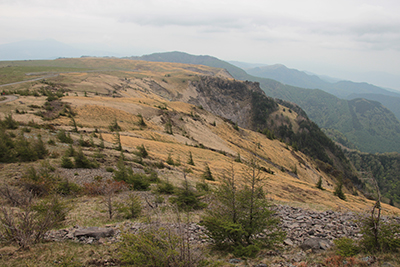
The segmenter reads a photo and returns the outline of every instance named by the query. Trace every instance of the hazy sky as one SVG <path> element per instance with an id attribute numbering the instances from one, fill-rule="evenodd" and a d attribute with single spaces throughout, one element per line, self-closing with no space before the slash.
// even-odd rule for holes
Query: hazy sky
<path id="1" fill-rule="evenodd" d="M 400 0 L 381 0 L 377 1 L 361 0 L 229 0 L 111 0 L 0 0 L 0 44 L 24 40 L 40 40 L 50 38 L 67 44 L 88 46 L 98 49 L 118 52 L 123 55 L 139 55 L 167 51 L 181 51 L 197 55 L 211 55 L 221 59 L 270 64 L 280 63 L 289 67 L 343 78 L 348 73 L 375 71 L 382 71 L 400 76 Z"/>

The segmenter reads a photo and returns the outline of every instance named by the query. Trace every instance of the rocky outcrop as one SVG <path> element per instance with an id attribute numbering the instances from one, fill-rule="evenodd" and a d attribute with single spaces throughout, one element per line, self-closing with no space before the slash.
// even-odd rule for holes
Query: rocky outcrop
<path id="1" fill-rule="evenodd" d="M 83 228 L 78 226 L 74 226 L 76 227 L 59 230 L 53 230 L 46 233 L 45 239 L 51 241 L 59 241 L 70 240 L 83 243 L 90 244 L 95 242 L 99 242 L 102 239 L 107 238 L 108 240 L 112 240 L 116 241 L 115 236 L 120 234 L 119 228 L 113 227 L 107 227 L 103 228 L 99 227 L 93 227 Z"/>
<path id="2" fill-rule="evenodd" d="M 286 242 L 295 245 L 299 245 L 311 238 L 318 238 L 326 240 L 332 240 L 343 237 L 347 237 L 357 239 L 361 237 L 359 225 L 357 223 L 358 218 L 355 213 L 349 212 L 346 213 L 331 211 L 318 212 L 289 206 L 280 205 L 275 207 L 277 214 L 281 219 L 281 225 L 283 229 L 287 234 L 287 238 Z"/>
<path id="3" fill-rule="evenodd" d="M 267 97 L 260 88 L 258 83 L 245 81 L 246 82 L 207 76 L 201 76 L 199 81 L 192 81 L 189 85 L 188 90 L 195 91 L 189 99 L 184 101 L 197 106 L 201 106 L 206 110 L 224 118 L 228 119 L 244 128 L 253 129 L 254 127 L 253 115 L 254 111 L 254 97 L 253 93 L 258 93 L 259 96 L 269 100 L 276 105 L 273 99 Z"/>
<path id="4" fill-rule="evenodd" d="M 281 227 L 287 234 L 284 244 L 288 246 L 303 246 L 305 250 L 310 250 L 326 249 L 331 246 L 334 239 L 345 237 L 359 239 L 361 236 L 356 214 L 351 212 L 346 213 L 331 211 L 318 212 L 299 208 L 282 205 L 278 205 L 274 207 L 276 214 L 281 220 Z M 128 222 L 122 223 L 103 228 L 94 227 L 84 228 L 76 226 L 72 228 L 53 231 L 47 233 L 46 239 L 55 241 L 72 240 L 77 242 L 90 243 L 102 240 L 101 242 L 119 242 L 121 232 L 129 232 L 136 233 L 142 229 L 148 227 L 148 224 L 133 222 Z M 172 229 L 178 229 L 189 236 L 190 243 L 203 243 L 210 242 L 207 236 L 206 230 L 201 226 L 195 223 L 185 224 L 169 223 L 163 225 Z"/>
<path id="5" fill-rule="evenodd" d="M 104 237 L 110 237 L 114 235 L 115 231 L 113 228 L 104 228 L 94 227 L 90 227 L 88 228 L 78 229 L 73 233 L 74 237 L 80 238 L 81 237 L 93 237 L 97 239 Z"/>

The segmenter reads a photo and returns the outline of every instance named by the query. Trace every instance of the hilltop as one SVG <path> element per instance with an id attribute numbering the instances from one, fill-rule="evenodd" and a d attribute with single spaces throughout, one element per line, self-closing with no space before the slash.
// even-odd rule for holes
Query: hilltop
<path id="1" fill-rule="evenodd" d="M 107 129 L 115 119 L 123 130 L 120 131 L 122 147 L 130 152 L 143 143 L 155 160 L 165 161 L 170 153 L 184 162 L 190 150 L 199 163 L 193 170 L 193 179 L 200 174 L 205 163 L 209 164 L 213 172 L 220 173 L 232 163 L 239 168 L 241 164 L 234 163 L 235 158 L 239 153 L 244 160 L 249 158 L 252 150 L 257 150 L 265 168 L 274 171 L 270 183 L 275 184 L 284 179 L 294 182 L 295 187 L 305 189 L 303 183 L 307 182 L 311 190 L 321 175 L 325 179 L 327 188 L 333 189 L 335 178 L 318 170 L 315 162 L 306 155 L 275 139 L 271 140 L 256 130 L 262 130 L 271 123 L 267 118 L 275 118 L 275 127 L 291 125 L 294 134 L 299 128 L 299 122 L 308 120 L 303 113 L 297 114 L 295 110 L 276 103 L 271 99 L 265 98 L 270 107 L 266 118 L 257 118 L 250 104 L 263 94 L 257 83 L 234 81 L 224 70 L 193 65 L 110 59 L 60 59 L 46 62 L 37 61 L 48 72 L 38 72 L 35 77 L 59 70 L 68 70 L 44 81 L 38 81 L 5 87 L 4 90 L 21 90 L 38 91 L 44 87 L 53 90 L 63 89 L 67 95 L 61 98 L 61 102 L 69 105 L 75 114 L 74 118 L 79 129 L 79 133 L 70 133 L 75 140 L 81 135 L 89 137 L 96 129 L 101 132 L 104 139 L 112 147 L 114 134 Z M 40 117 L 35 115 L 46 102 L 46 96 L 20 96 L 17 101 L 10 102 L 1 106 L 3 117 L 11 112 L 15 120 L 27 124 L 32 121 L 38 124 L 52 124 L 58 129 L 71 130 L 71 118 L 50 113 Z M 271 197 L 286 201 L 292 201 L 290 194 L 278 188 L 287 186 L 283 185 L 271 190 Z M 304 202 L 314 202 L 313 198 L 329 192 L 311 191 Z M 140 129 L 137 124 L 139 114 L 145 119 L 147 127 Z M 172 123 L 171 134 L 165 131 L 167 122 Z M 18 61 L 15 68 L 31 68 Z M 334 197 L 329 197 L 330 207 L 335 207 Z M 282 136 L 287 142 L 291 143 L 289 137 Z M 298 184 L 298 179 L 304 182 Z M 34 65 L 32 61 L 27 65 Z M 68 71 L 73 67 L 75 71 Z"/>
<path id="2" fill-rule="evenodd" d="M 323 211 L 322 215 L 295 209 L 298 214 L 312 214 L 319 217 L 334 214 L 345 211 L 368 212 L 375 202 L 366 198 L 360 190 L 364 184 L 342 152 L 296 104 L 267 97 L 257 82 L 235 80 L 225 69 L 201 65 L 121 59 L 81 58 L 77 59 L 60 59 L 48 61 L 4 62 L 0 72 L 3 84 L 27 80 L 33 80 L 1 87 L 5 93 L 16 95 L 18 99 L 0 104 L 0 113 L 3 125 L 1 142 L 1 192 L 8 192 L 4 187 L 23 192 L 27 187 L 44 199 L 46 192 L 53 190 L 61 194 L 60 199 L 72 203 L 63 223 L 64 233 L 72 233 L 73 227 L 101 226 L 116 229 L 137 229 L 122 215 L 108 216 L 107 199 L 127 203 L 132 192 L 141 199 L 144 216 L 138 220 L 139 225 L 155 221 L 170 223 L 175 212 L 163 185 L 169 184 L 178 189 L 185 181 L 200 194 L 200 199 L 207 203 L 212 202 L 202 189 L 218 187 L 224 175 L 235 174 L 241 183 L 251 160 L 256 160 L 261 167 L 263 180 L 263 191 L 270 202 L 312 210 Z M 93 247 L 89 258 L 104 259 L 97 254 L 115 255 L 113 240 L 101 240 L 108 246 Z M 82 247 L 60 242 L 54 250 L 63 255 L 70 251 L 83 257 Z M 344 184 L 345 201 L 334 195 L 335 188 L 340 181 Z M 103 193 L 114 186 L 121 186 L 120 181 L 127 182 L 131 190 L 121 187 L 114 194 Z M 382 203 L 384 213 L 389 215 L 398 214 L 397 208 Z M 190 222 L 198 223 L 202 210 L 191 213 Z M 3 193 L 2 201 L 5 206 L 11 205 L 7 199 Z M 315 188 L 320 179 L 325 190 Z M 21 252 L 14 252 L 22 258 L 27 257 Z M 58 262 L 65 262 L 67 258 L 59 258 Z M 10 256 L 4 260 L 14 260 Z"/>

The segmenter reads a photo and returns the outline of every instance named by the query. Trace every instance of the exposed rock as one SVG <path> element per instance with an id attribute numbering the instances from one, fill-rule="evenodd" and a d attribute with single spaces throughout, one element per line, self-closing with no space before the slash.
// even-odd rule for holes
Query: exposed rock
<path id="1" fill-rule="evenodd" d="M 275 207 L 276 215 L 281 218 L 281 227 L 287 234 L 287 238 L 291 240 L 294 245 L 299 245 L 309 238 L 321 238 L 329 240 L 333 240 L 344 236 L 355 239 L 361 238 L 359 226 L 356 224 L 357 218 L 355 214 L 350 212 L 348 213 L 343 213 L 331 211 L 318 212 L 314 211 L 282 205 L 278 205 Z"/>
<path id="2" fill-rule="evenodd" d="M 294 245 L 292 241 L 289 239 L 285 239 L 283 243 L 286 245 L 291 246 L 293 246 Z"/>
<path id="3" fill-rule="evenodd" d="M 352 212 L 345 213 L 330 211 L 319 212 L 283 205 L 278 205 L 274 207 L 277 216 L 281 219 L 280 227 L 288 234 L 283 244 L 290 247 L 301 246 L 306 251 L 316 251 L 325 250 L 331 247 L 333 240 L 345 236 L 356 240 L 362 237 L 357 221 L 357 216 Z M 148 224 L 128 221 L 117 225 L 109 225 L 105 228 L 92 227 L 84 228 L 77 226 L 73 228 L 58 230 L 53 230 L 46 233 L 46 239 L 50 241 L 57 241 L 70 240 L 87 244 L 96 243 L 105 244 L 110 243 L 119 242 L 121 231 L 125 232 L 136 233 L 149 226 Z M 194 244 L 209 243 L 210 239 L 205 228 L 195 223 L 186 224 L 172 223 L 163 224 L 166 228 L 175 229 L 181 233 L 188 235 L 189 242 Z"/>
<path id="4" fill-rule="evenodd" d="M 326 240 L 319 238 L 311 238 L 309 239 L 308 239 L 300 245 L 300 248 L 304 251 L 308 251 L 310 250 L 315 253 L 324 250 L 326 250 L 331 247 L 330 242 L 327 240 Z"/>
<path id="5" fill-rule="evenodd" d="M 231 264 L 237 264 L 241 262 L 242 262 L 242 260 L 234 258 L 235 259 L 230 259 L 229 262 Z"/>
<path id="6" fill-rule="evenodd" d="M 83 236 L 84 237 L 92 237 L 98 239 L 102 237 L 108 237 L 113 236 L 115 232 L 113 228 L 106 228 L 92 227 L 88 227 L 90 228 L 79 229 L 74 232 L 74 236 L 78 238 Z"/>

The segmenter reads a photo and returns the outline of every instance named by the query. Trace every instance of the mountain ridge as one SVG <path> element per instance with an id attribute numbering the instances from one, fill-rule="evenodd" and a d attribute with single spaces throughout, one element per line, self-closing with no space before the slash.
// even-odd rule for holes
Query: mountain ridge
<path id="1" fill-rule="evenodd" d="M 332 190 L 339 178 L 343 179 L 350 199 L 359 199 L 355 196 L 349 196 L 356 189 L 353 183 L 361 189 L 361 182 L 351 168 L 342 151 L 313 123 L 305 116 L 297 106 L 286 102 L 277 103 L 262 91 L 258 83 L 218 77 L 221 70 L 209 67 L 172 63 L 157 63 L 117 59 L 81 58 L 79 59 L 62 59 L 47 62 L 48 66 L 54 65 L 67 67 L 72 65 L 84 69 L 91 67 L 90 71 L 70 72 L 41 81 L 12 85 L 5 89 L 21 95 L 19 101 L 10 102 L 0 108 L 2 116 L 11 110 L 14 118 L 24 124 L 49 124 L 57 130 L 66 129 L 78 143 L 86 143 L 92 133 L 100 132 L 112 155 L 119 154 L 111 151 L 116 141 L 116 134 L 110 130 L 110 125 L 117 123 L 120 129 L 118 136 L 123 150 L 134 166 L 138 166 L 134 159 L 136 146 L 145 145 L 149 152 L 151 161 L 165 161 L 172 152 L 175 159 L 179 156 L 183 168 L 189 167 L 184 163 L 189 151 L 197 165 L 190 167 L 194 174 L 189 175 L 191 180 L 200 174 L 205 163 L 215 172 L 221 173 L 233 163 L 237 169 L 255 155 L 263 165 L 263 172 L 271 176 L 270 185 L 277 188 L 272 193 L 279 199 L 294 199 L 295 195 L 288 192 L 280 185 L 282 179 L 290 179 L 286 182 L 303 181 L 316 194 L 310 194 L 307 201 L 320 194 L 327 195 L 329 199 L 336 199 L 333 195 L 313 188 L 320 176 L 324 177 L 324 186 Z M 71 130 L 71 117 L 64 114 L 63 102 L 72 110 L 79 134 Z M 115 156 L 95 160 L 100 163 L 115 164 Z M 50 91 L 58 94 L 61 99 L 47 98 Z M 42 137 L 47 139 L 52 138 L 50 132 L 42 131 Z M 19 68 L 24 64 L 32 64 L 36 62 L 16 62 Z M 144 120 L 145 127 L 138 124 L 139 117 Z M 177 179 L 168 172 L 164 172 L 172 180 Z M 268 129 L 276 129 L 275 137 Z M 51 162 L 60 165 L 59 160 L 55 159 Z M 296 188 L 303 185 L 294 183 Z M 91 154 L 90 148 L 84 152 Z M 110 72 L 112 65 L 116 70 Z M 41 67 L 46 62 L 40 61 Z M 247 119 L 241 120 L 242 115 Z"/>
<path id="2" fill-rule="evenodd" d="M 400 152 L 400 147 L 395 145 L 393 148 L 384 138 L 375 138 L 371 135 L 373 124 L 365 124 L 362 129 L 355 129 L 352 124 L 354 117 L 349 108 L 349 102 L 319 89 L 308 89 L 286 85 L 275 80 L 253 76 L 248 74 L 243 70 L 231 64 L 210 56 L 203 56 L 199 57 L 181 52 L 168 52 L 166 53 L 160 53 L 132 58 L 137 60 L 164 61 L 173 60 L 188 64 L 207 64 L 213 67 L 225 68 L 235 79 L 259 82 L 261 87 L 268 96 L 281 99 L 295 103 L 304 109 L 310 118 L 316 122 L 322 128 L 332 128 L 341 132 L 362 151 L 375 153 L 376 152 L 386 152 L 395 151 Z M 383 109 L 378 109 L 381 114 L 383 111 L 386 115 L 381 118 L 387 121 L 386 125 L 393 123 L 400 126 L 399 120 L 394 120 L 390 111 Z M 394 136 L 390 139 L 396 144 L 400 144 L 400 133 L 392 129 L 386 129 Z M 340 143 L 340 139 L 335 139 L 335 135 L 330 137 Z M 360 140 L 359 135 L 360 135 L 366 140 Z M 378 142 L 383 142 L 382 147 Z M 323 99 L 324 105 L 321 104 Z"/>
<path id="3" fill-rule="evenodd" d="M 309 89 L 319 89 L 343 99 L 348 99 L 350 100 L 360 95 L 369 100 L 382 102 L 380 103 L 389 108 L 396 116 L 399 121 L 400 119 L 400 113 L 396 106 L 400 106 L 400 99 L 396 99 L 395 103 L 390 98 L 380 97 L 381 96 L 388 96 L 398 98 L 400 98 L 400 92 L 391 91 L 365 82 L 354 82 L 345 80 L 341 80 L 336 82 L 328 82 L 315 75 L 310 75 L 302 71 L 288 68 L 280 64 L 275 65 L 260 67 L 246 70 L 248 73 L 254 76 L 271 79 L 281 82 L 288 85 Z"/>

